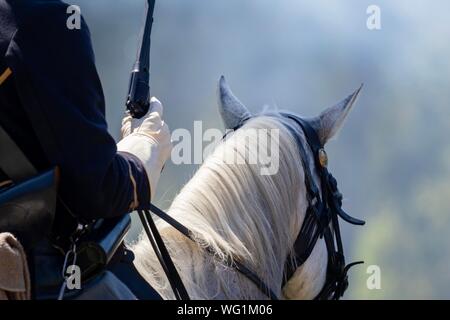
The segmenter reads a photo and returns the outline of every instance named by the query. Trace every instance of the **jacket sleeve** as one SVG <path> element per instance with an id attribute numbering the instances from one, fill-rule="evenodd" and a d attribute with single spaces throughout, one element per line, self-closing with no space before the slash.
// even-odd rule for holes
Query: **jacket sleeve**
<path id="1" fill-rule="evenodd" d="M 70 14 L 66 13 L 67 5 L 57 1 L 49 1 L 18 10 L 19 26 L 11 42 L 6 56 L 7 62 L 13 70 L 21 101 L 31 121 L 34 130 L 50 163 L 60 167 L 61 173 L 60 195 L 67 205 L 75 214 L 88 219 L 94 218 L 118 216 L 129 212 L 136 193 L 140 204 L 149 202 L 150 193 L 148 180 L 144 169 L 139 160 L 132 155 L 117 152 L 116 143 L 108 132 L 105 117 L 105 102 L 100 81 L 96 69 L 89 30 L 84 20 L 81 20 L 81 28 L 70 30 L 65 25 Z"/>

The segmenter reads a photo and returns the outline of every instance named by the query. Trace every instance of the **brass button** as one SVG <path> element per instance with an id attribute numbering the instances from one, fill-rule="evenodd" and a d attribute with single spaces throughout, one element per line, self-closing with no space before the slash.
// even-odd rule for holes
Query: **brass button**
<path id="1" fill-rule="evenodd" d="M 327 154 L 323 148 L 321 148 L 320 150 L 319 148 L 318 154 L 319 162 L 322 167 L 327 167 L 328 163 L 328 158 Z"/>

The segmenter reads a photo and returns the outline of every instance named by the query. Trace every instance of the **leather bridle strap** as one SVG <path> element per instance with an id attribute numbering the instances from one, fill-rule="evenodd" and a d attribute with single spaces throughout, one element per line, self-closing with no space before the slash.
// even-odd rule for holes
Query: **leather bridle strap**
<path id="1" fill-rule="evenodd" d="M 146 210 L 139 210 L 138 213 L 142 223 L 145 231 L 156 255 L 164 271 L 171 286 L 177 300 L 190 300 L 189 295 L 173 262 L 161 236 L 159 233 L 150 213 Z"/>
<path id="2" fill-rule="evenodd" d="M 252 282 L 272 300 L 278 300 L 277 296 L 269 286 L 255 273 L 249 269 L 239 261 L 228 258 L 226 264 L 239 272 Z M 198 244 L 193 234 L 189 229 L 177 221 L 162 210 L 149 202 L 148 206 L 149 210 L 166 222 L 189 239 Z M 166 274 L 169 280 L 171 276 L 175 276 L 176 279 L 180 277 L 174 266 Z M 171 259 L 162 240 L 159 244 L 167 254 L 163 253 L 163 259 L 167 260 Z M 209 254 L 214 256 L 215 252 L 211 247 L 204 247 L 203 249 Z M 175 281 L 180 285 L 184 286 L 181 279 Z M 153 234 L 159 236 L 158 232 L 155 228 Z"/>
<path id="3" fill-rule="evenodd" d="M 326 281 L 324 287 L 314 299 L 339 299 L 343 294 L 348 284 L 347 273 L 350 267 L 363 262 L 352 263 L 346 266 L 338 218 L 339 216 L 349 223 L 362 226 L 365 222 L 351 217 L 344 212 L 341 207 L 342 196 L 337 189 L 337 183 L 333 176 L 327 171 L 326 162 L 322 164 L 319 158 L 320 153 L 326 155 L 317 133 L 308 122 L 301 118 L 291 114 L 284 113 L 283 116 L 292 120 L 301 128 L 314 159 L 314 163 L 320 180 L 320 197 L 317 190 L 318 189 L 312 179 L 312 172 L 306 160 L 306 152 L 298 132 L 289 125 L 286 126 L 291 132 L 296 140 L 299 148 L 305 175 L 305 182 L 309 204 L 303 224 L 295 242 L 292 256 L 286 261 L 283 285 L 292 277 L 297 267 L 303 264 L 308 258 L 312 252 L 318 239 L 324 237 L 328 255 L 328 261 Z"/>

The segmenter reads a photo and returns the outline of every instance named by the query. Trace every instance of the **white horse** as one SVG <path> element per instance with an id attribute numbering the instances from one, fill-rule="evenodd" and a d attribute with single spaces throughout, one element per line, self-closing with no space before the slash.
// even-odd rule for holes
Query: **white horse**
<path id="1" fill-rule="evenodd" d="M 277 174 L 261 175 L 260 164 L 250 164 L 247 160 L 233 165 L 223 161 L 225 155 L 240 159 L 253 150 L 249 146 L 262 142 L 244 134 L 247 130 L 238 130 L 228 137 L 225 143 L 219 144 L 189 182 L 185 185 L 168 210 L 168 214 L 195 233 L 196 242 L 189 240 L 161 219 L 157 225 L 189 294 L 192 299 L 267 299 L 266 295 L 249 280 L 227 264 L 227 257 L 239 261 L 252 270 L 280 297 L 287 299 L 313 299 L 321 290 L 325 281 L 328 257 L 324 239 L 319 239 L 307 261 L 297 269 L 291 279 L 282 287 L 284 267 L 300 229 L 308 206 L 303 167 L 294 137 L 286 127 L 288 120 L 276 112 L 265 112 L 248 120 L 242 128 L 253 129 L 278 129 L 279 166 Z M 143 277 L 164 299 L 174 299 L 174 294 L 146 236 L 142 235 L 132 249 L 136 256 L 135 265 Z M 359 91 L 342 102 L 328 109 L 310 122 L 317 131 L 323 144 L 335 135 L 348 114 Z M 219 106 L 226 128 L 233 128 L 244 118 L 250 116 L 249 112 L 232 93 L 222 77 L 219 86 Z M 314 164 L 311 152 L 303 139 L 309 158 L 307 162 L 314 169 Z M 214 248 L 215 256 L 204 251 L 206 247 Z M 298 128 L 300 136 L 304 139 L 303 132 Z M 315 176 L 315 183 L 319 186 L 319 179 Z"/>

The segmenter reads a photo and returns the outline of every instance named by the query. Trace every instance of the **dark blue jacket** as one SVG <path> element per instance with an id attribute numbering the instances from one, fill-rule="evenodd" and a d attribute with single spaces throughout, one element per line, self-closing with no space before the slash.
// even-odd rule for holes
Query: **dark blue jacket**
<path id="1" fill-rule="evenodd" d="M 145 171 L 139 160 L 130 154 L 116 152 L 116 143 L 108 132 L 105 117 L 105 102 L 101 84 L 96 69 L 88 26 L 83 19 L 80 30 L 69 30 L 66 26 L 68 15 L 66 11 L 68 5 L 60 1 L 44 0 L 0 0 L 0 74 L 9 67 L 13 74 L 0 86 L 0 124 L 13 138 L 38 169 L 43 170 L 56 165 L 61 169 L 60 196 L 63 201 L 75 215 L 89 219 L 122 215 L 128 212 L 133 199 L 133 187 L 129 174 L 130 166 L 138 186 L 139 203 L 146 204 L 149 200 L 149 186 Z"/>

